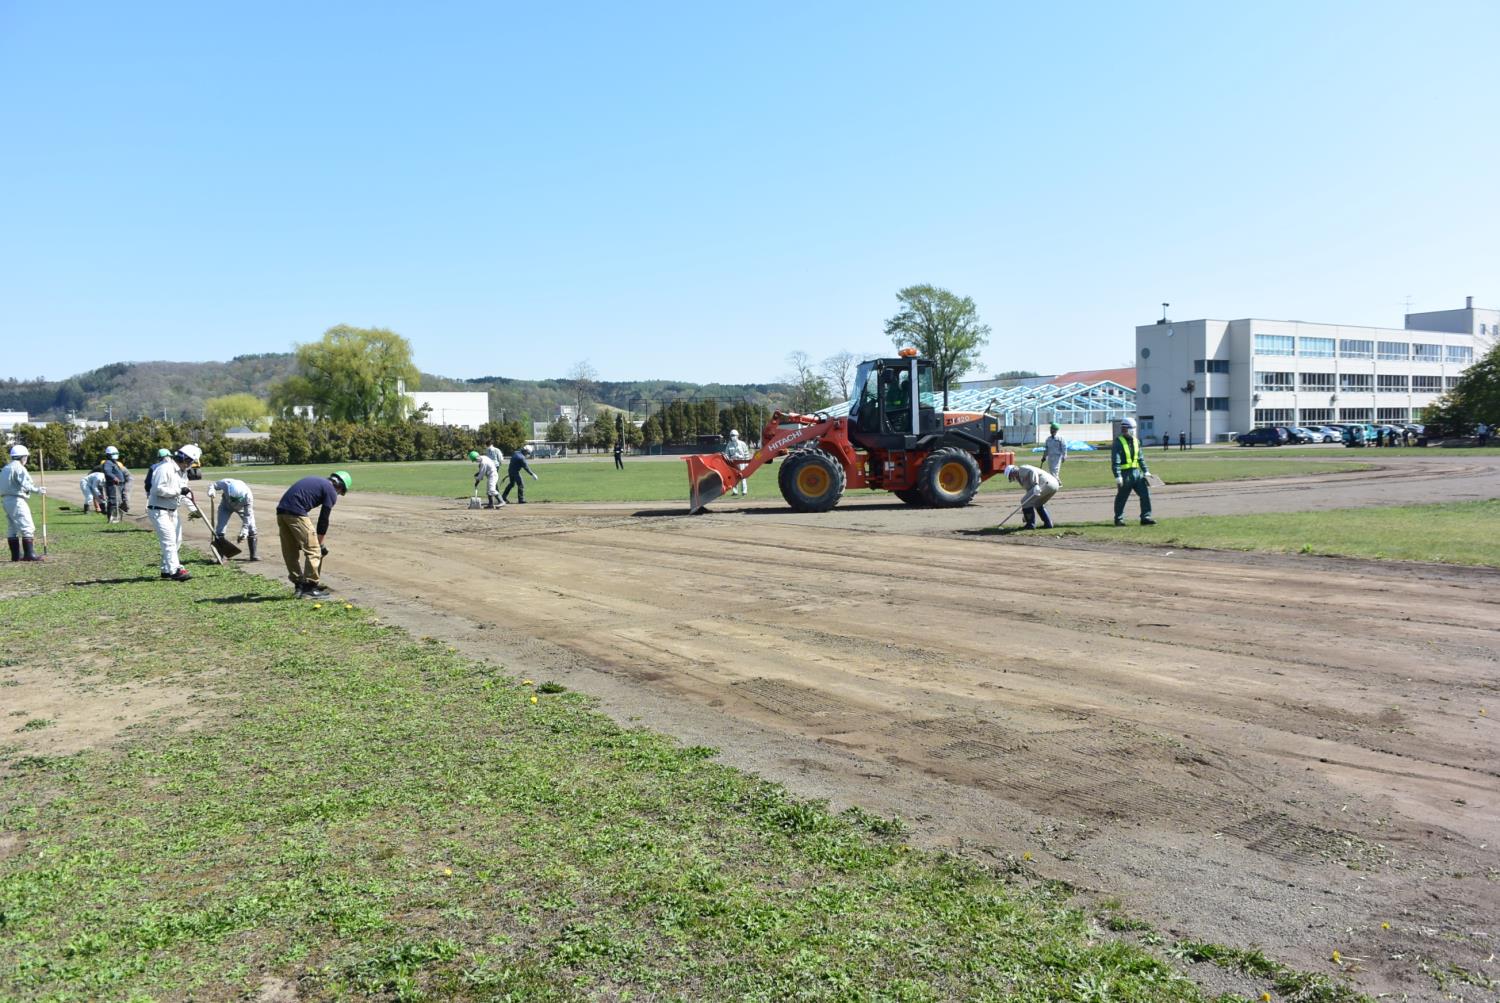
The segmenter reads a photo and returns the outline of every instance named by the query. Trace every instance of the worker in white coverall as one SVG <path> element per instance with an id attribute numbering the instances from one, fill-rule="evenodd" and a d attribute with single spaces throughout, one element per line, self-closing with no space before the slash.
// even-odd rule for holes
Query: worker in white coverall
<path id="1" fill-rule="evenodd" d="M 241 518 L 241 528 L 236 542 L 248 541 L 248 561 L 258 561 L 258 534 L 253 507 L 253 493 L 246 483 L 237 479 L 225 478 L 215 482 L 209 487 L 208 494 L 210 501 L 218 499 L 215 532 L 216 538 L 223 539 L 232 513 Z"/>
<path id="2" fill-rule="evenodd" d="M 484 508 L 492 509 L 505 505 L 505 500 L 500 497 L 499 484 L 499 467 L 494 458 L 490 456 L 488 450 L 484 456 L 475 451 L 471 451 L 468 455 L 471 460 L 476 461 L 477 466 L 474 478 L 474 485 L 476 494 L 481 484 L 485 485 L 487 499 Z"/>
<path id="3" fill-rule="evenodd" d="M 102 471 L 94 470 L 80 480 L 80 487 L 83 497 L 84 512 L 93 511 L 104 512 L 104 490 L 105 477 Z"/>
<path id="4" fill-rule="evenodd" d="M 748 446 L 739 436 L 737 429 L 731 429 L 723 450 L 723 455 L 726 461 L 741 468 L 751 460 L 751 452 Z M 748 478 L 743 478 L 738 483 L 729 493 L 734 494 L 748 495 Z"/>
<path id="5" fill-rule="evenodd" d="M 1019 484 L 1025 492 L 1020 503 L 1025 529 L 1034 529 L 1037 514 L 1041 517 L 1043 528 L 1054 528 L 1045 504 L 1061 488 L 1058 480 L 1050 473 L 1037 467 L 1012 465 L 1005 468 L 1005 474 L 1009 480 Z"/>
<path id="6" fill-rule="evenodd" d="M 1050 426 L 1050 434 L 1044 444 L 1044 459 L 1047 471 L 1060 483 L 1060 470 L 1067 457 L 1067 445 L 1059 436 L 1060 426 L 1053 422 Z"/>
<path id="7" fill-rule="evenodd" d="M 45 489 L 33 484 L 26 466 L 30 451 L 25 445 L 17 444 L 9 449 L 10 462 L 0 469 L 0 495 L 7 521 L 7 540 L 11 561 L 37 562 L 42 559 L 36 555 L 34 544 L 34 526 L 27 498 L 32 494 L 46 495 Z"/>
<path id="8" fill-rule="evenodd" d="M 157 535 L 162 554 L 160 578 L 183 582 L 191 580 L 191 575 L 179 563 L 180 529 L 179 506 L 186 504 L 192 510 L 196 510 L 191 491 L 187 484 L 186 471 L 201 459 L 201 451 L 197 445 L 189 444 L 181 447 L 168 459 L 155 467 L 147 507 L 147 515 Z"/>

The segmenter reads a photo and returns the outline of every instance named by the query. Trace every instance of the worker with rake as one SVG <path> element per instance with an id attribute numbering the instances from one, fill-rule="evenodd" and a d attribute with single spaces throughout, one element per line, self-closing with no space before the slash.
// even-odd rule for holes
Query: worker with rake
<path id="1" fill-rule="evenodd" d="M 1036 517 L 1040 515 L 1043 529 L 1053 529 L 1053 524 L 1044 504 L 1060 489 L 1060 483 L 1051 473 L 1034 466 L 1009 465 L 1004 470 L 1008 480 L 1019 484 L 1025 492 L 1019 506 L 1022 511 L 1024 523 L 1023 528 L 1029 530 L 1036 528 Z"/>
<path id="2" fill-rule="evenodd" d="M 11 561 L 36 562 L 42 560 L 35 552 L 34 537 L 35 529 L 27 499 L 32 494 L 45 495 L 45 488 L 38 487 L 32 480 L 27 469 L 30 452 L 26 445 L 16 444 L 9 449 L 10 462 L 0 469 L 0 497 L 7 520 L 7 540 Z"/>
<path id="3" fill-rule="evenodd" d="M 500 497 L 499 484 L 499 469 L 496 460 L 486 452 L 484 456 L 472 450 L 468 454 L 469 459 L 477 463 L 474 479 L 474 487 L 476 495 L 482 482 L 485 486 L 487 499 L 484 508 L 493 509 L 506 504 L 505 500 Z M 496 449 L 492 445 L 489 449 Z"/>

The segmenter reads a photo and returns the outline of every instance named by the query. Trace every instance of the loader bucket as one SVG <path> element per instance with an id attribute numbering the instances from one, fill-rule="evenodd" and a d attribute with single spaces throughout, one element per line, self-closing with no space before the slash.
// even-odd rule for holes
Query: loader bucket
<path id="1" fill-rule="evenodd" d="M 690 513 L 696 513 L 737 484 L 741 478 L 741 473 L 718 454 L 701 454 L 684 457 L 687 463 L 690 483 Z"/>

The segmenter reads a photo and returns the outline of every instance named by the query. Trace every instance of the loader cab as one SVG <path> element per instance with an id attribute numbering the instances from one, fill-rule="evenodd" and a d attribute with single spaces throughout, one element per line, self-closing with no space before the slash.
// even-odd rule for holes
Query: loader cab
<path id="1" fill-rule="evenodd" d="M 856 373 L 850 417 L 851 425 L 866 438 L 876 437 L 883 448 L 902 448 L 906 438 L 938 430 L 941 424 L 936 411 L 933 362 L 911 356 L 871 360 L 861 363 Z"/>

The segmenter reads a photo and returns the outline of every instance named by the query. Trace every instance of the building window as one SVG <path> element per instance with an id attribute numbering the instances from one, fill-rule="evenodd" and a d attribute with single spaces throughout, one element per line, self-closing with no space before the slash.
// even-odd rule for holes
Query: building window
<path id="1" fill-rule="evenodd" d="M 1221 359 L 1213 359 L 1209 360 L 1199 359 L 1194 361 L 1194 373 L 1218 373 L 1227 374 L 1229 370 L 1229 360 Z"/>
<path id="2" fill-rule="evenodd" d="M 1334 413 L 1332 408 L 1305 408 L 1300 410 L 1301 424 L 1330 422 L 1334 420 Z"/>
<path id="3" fill-rule="evenodd" d="M 1408 377 L 1404 375 L 1379 375 L 1377 382 L 1378 392 L 1387 393 L 1397 392 L 1404 393 L 1408 392 Z"/>
<path id="4" fill-rule="evenodd" d="M 1295 389 L 1294 382 L 1294 374 L 1290 372 L 1255 372 L 1255 378 L 1254 389 L 1260 391 L 1291 391 Z"/>
<path id="5" fill-rule="evenodd" d="M 1377 357 L 1382 360 L 1405 361 L 1410 357 L 1410 347 L 1408 343 L 1380 341 L 1377 346 Z"/>
<path id="6" fill-rule="evenodd" d="M 1451 390 L 1457 387 L 1460 378 L 1455 376 L 1448 376 L 1445 380 L 1446 389 Z"/>
<path id="7" fill-rule="evenodd" d="M 1269 409 L 1254 409 L 1254 427 L 1279 426 L 1285 426 L 1293 423 L 1293 411 L 1289 409 L 1271 408 Z"/>
<path id="8" fill-rule="evenodd" d="M 1408 420 L 1408 410 L 1404 408 L 1379 408 L 1377 411 L 1377 421 L 1384 423 L 1389 423 L 1398 422 L 1403 423 Z"/>
<path id="9" fill-rule="evenodd" d="M 1195 397 L 1194 402 L 1194 408 L 1195 412 L 1210 411 L 1229 411 L 1229 397 Z"/>
<path id="10" fill-rule="evenodd" d="M 1442 392 L 1442 376 L 1425 376 L 1417 375 L 1411 377 L 1412 388 L 1413 392 Z"/>
<path id="11" fill-rule="evenodd" d="M 1442 359 L 1442 345 L 1432 344 L 1414 343 L 1412 347 L 1412 362 L 1440 363 Z"/>
<path id="12" fill-rule="evenodd" d="M 1301 337 L 1299 341 L 1299 353 L 1302 357 L 1313 358 L 1331 358 L 1335 356 L 1335 340 L 1330 338 Z"/>
<path id="13" fill-rule="evenodd" d="M 1424 420 L 1426 408 L 1414 408 L 1411 412 L 1411 421 L 1415 423 L 1422 423 Z"/>
<path id="14" fill-rule="evenodd" d="M 1300 383 L 1302 391 L 1317 392 L 1334 392 L 1337 376 L 1333 373 L 1300 373 Z"/>
<path id="15" fill-rule="evenodd" d="M 1293 356 L 1295 352 L 1295 337 L 1288 335 L 1278 335 L 1254 334 L 1254 354 L 1260 355 L 1283 356 Z"/>
<path id="16" fill-rule="evenodd" d="M 1340 390 L 1345 391 L 1370 391 L 1373 386 L 1373 374 L 1343 373 L 1340 377 Z"/>
<path id="17" fill-rule="evenodd" d="M 1473 349 L 1469 346 L 1462 346 L 1448 345 L 1446 353 L 1447 362 L 1451 364 L 1466 365 L 1472 363 L 1473 355 Z"/>
<path id="18" fill-rule="evenodd" d="M 1341 422 L 1368 422 L 1372 420 L 1372 409 L 1368 408 L 1340 408 L 1339 413 Z"/>
<path id="19" fill-rule="evenodd" d="M 1339 354 L 1342 358 L 1365 359 L 1372 359 L 1374 354 L 1374 341 L 1364 340 L 1339 339 Z"/>

